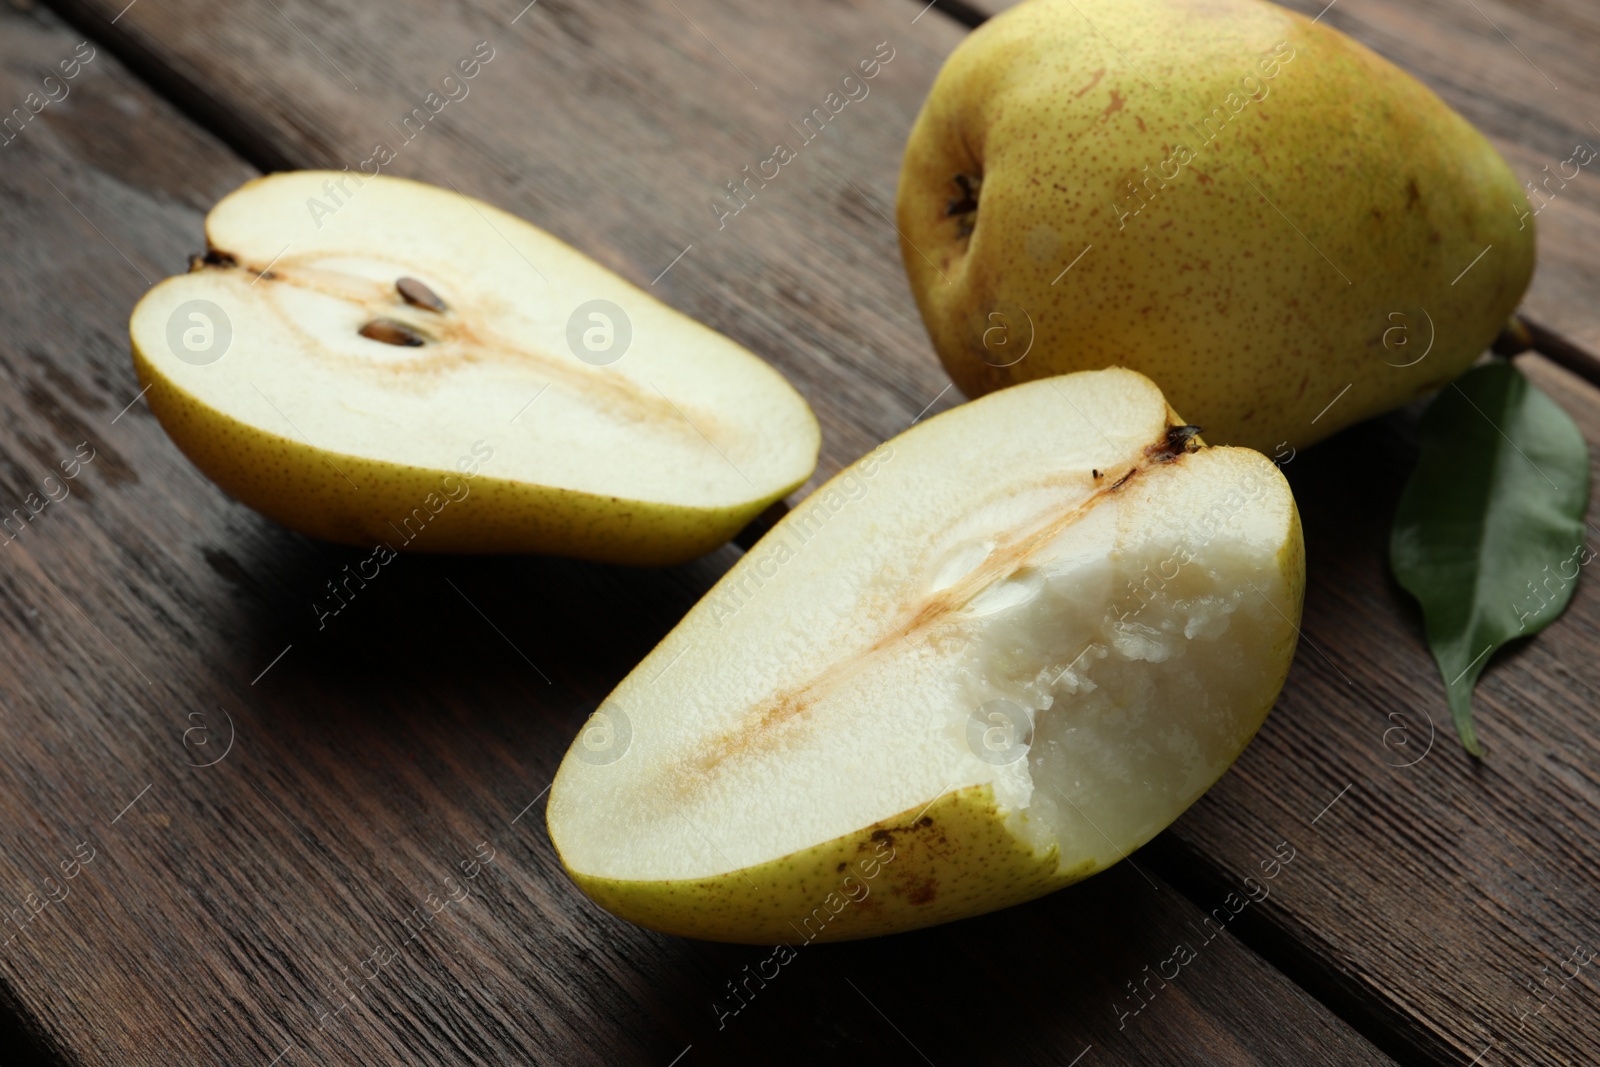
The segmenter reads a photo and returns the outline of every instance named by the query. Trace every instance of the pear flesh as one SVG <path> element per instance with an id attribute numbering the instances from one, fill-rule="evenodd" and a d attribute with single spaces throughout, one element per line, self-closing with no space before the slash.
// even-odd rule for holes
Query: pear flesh
<path id="1" fill-rule="evenodd" d="M 869 936 L 959 918 L 1029 899 L 1111 865 L 1161 830 L 1217 780 L 1257 731 L 1282 685 L 1295 646 L 1303 585 L 1303 551 L 1296 508 L 1280 471 L 1255 451 L 1202 447 L 1145 377 L 1109 369 L 1022 384 L 942 414 L 891 440 L 816 492 L 757 544 L 600 706 L 564 761 L 550 794 L 547 822 L 564 864 L 584 891 L 617 915 L 660 930 L 709 939 L 762 943 Z"/>
<path id="2" fill-rule="evenodd" d="M 1534 269 L 1534 229 L 1527 197 L 1509 165 L 1480 133 L 1413 77 L 1327 25 L 1261 0 L 1027 0 L 981 25 L 953 51 L 909 135 L 897 197 L 904 263 L 932 342 L 956 384 L 970 397 L 1032 378 L 1117 365 L 1142 371 L 1216 444 L 1244 445 L 1278 456 L 1440 387 L 1473 364 L 1515 311 Z"/>
<path id="3" fill-rule="evenodd" d="M 141 300 L 130 322 L 134 357 L 150 405 L 167 432 L 204 473 L 239 500 L 297 530 L 333 541 L 426 550 L 547 552 L 624 563 L 672 563 L 710 551 L 811 475 L 820 435 L 808 405 L 781 376 L 738 344 L 689 319 L 525 221 L 458 193 L 406 180 L 312 171 L 275 174 L 249 183 L 217 203 L 206 219 L 207 252 L 190 273 L 161 282 Z"/>

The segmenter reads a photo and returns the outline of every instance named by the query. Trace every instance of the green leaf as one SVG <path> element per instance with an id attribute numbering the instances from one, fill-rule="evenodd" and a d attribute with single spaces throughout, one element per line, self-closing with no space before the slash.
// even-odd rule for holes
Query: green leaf
<path id="1" fill-rule="evenodd" d="M 1536 634 L 1561 614 L 1573 594 L 1579 569 L 1597 554 L 1585 547 L 1585 515 L 1589 491 L 1588 447 L 1572 419 L 1507 361 L 1496 361 L 1471 370 L 1439 394 L 1422 417 L 1420 460 L 1399 501 L 1391 535 L 1390 562 L 1399 583 L 1421 603 L 1430 646 L 1445 681 L 1449 703 L 1460 738 L 1472 756 L 1484 755 L 1473 728 L 1471 699 L 1476 680 L 1494 651 L 1511 639 Z"/>

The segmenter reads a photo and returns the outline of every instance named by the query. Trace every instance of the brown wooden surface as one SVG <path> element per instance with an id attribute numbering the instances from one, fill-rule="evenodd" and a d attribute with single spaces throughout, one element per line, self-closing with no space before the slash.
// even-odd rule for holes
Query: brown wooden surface
<path id="1" fill-rule="evenodd" d="M 95 859 L 0 955 L 4 996 L 49 1056 L 68 1062 L 671 1062 L 811 1061 L 868 1055 L 887 1062 L 1328 1063 L 1403 1062 L 1584 1063 L 1600 1054 L 1594 978 L 1586 972 L 1517 1030 L 1533 982 L 1596 935 L 1595 597 L 1582 587 L 1567 618 L 1490 669 L 1480 689 L 1480 729 L 1492 758 L 1475 768 L 1452 741 L 1417 617 L 1382 565 L 1386 523 L 1415 446 L 1407 413 L 1354 429 L 1287 465 L 1307 524 L 1311 577 L 1303 647 L 1282 702 L 1233 774 L 1131 864 L 1031 906 L 933 931 L 806 952 L 721 1031 L 710 1004 L 765 952 L 668 939 L 614 921 L 578 897 L 554 863 L 538 802 L 573 731 L 604 694 L 736 556 L 733 548 L 673 571 L 632 571 L 543 560 L 406 559 L 319 634 L 309 603 L 352 554 L 303 541 L 227 501 L 179 457 L 140 403 L 126 354 L 125 315 L 144 288 L 198 246 L 204 207 L 254 171 L 122 70 L 106 48 L 3 156 L 0 490 L 18 502 L 82 439 L 99 449 L 65 498 L 0 553 L 1 886 L 18 905 L 83 841 Z M 256 165 L 356 165 L 452 63 L 487 38 L 498 51 L 471 91 L 401 152 L 393 172 L 454 184 L 525 215 L 644 285 L 693 244 L 655 286 L 664 298 L 770 357 L 812 401 L 824 429 L 824 476 L 918 416 L 954 403 L 910 304 L 888 219 L 905 130 L 960 26 L 897 1 L 779 6 L 672 0 L 603 7 L 542 0 L 509 25 L 521 6 L 214 5 L 142 0 L 111 26 L 123 3 L 67 3 L 77 34 L 42 16 L 5 16 L 0 91 L 12 100 L 88 32 Z M 824 135 L 720 232 L 709 202 L 885 39 L 897 56 Z M 1293 865 L 1138 1016 L 1120 1020 L 1115 1004 L 1283 841 L 1298 849 Z M 499 850 L 472 890 L 320 1032 L 335 988 L 481 840 Z M 1523 360 L 1600 440 L 1600 396 L 1536 357 Z"/>

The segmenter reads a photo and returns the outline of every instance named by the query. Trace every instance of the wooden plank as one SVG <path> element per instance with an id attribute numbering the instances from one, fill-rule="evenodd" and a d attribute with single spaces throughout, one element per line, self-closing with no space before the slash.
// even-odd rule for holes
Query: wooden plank
<path id="1" fill-rule="evenodd" d="M 1417 77 L 1484 132 L 1508 160 L 1518 177 L 1535 188 L 1529 199 L 1537 209 L 1538 267 L 1522 313 L 1555 336 L 1544 348 L 1557 358 L 1566 358 L 1592 381 L 1600 381 L 1600 264 L 1600 177 L 1593 172 L 1600 162 L 1578 165 L 1573 149 L 1580 144 L 1600 152 L 1600 72 L 1592 60 L 1600 34 L 1600 7 L 1582 0 L 1471 0 L 1279 0 L 1284 6 L 1324 22 L 1357 39 Z M 960 0 L 953 12 L 972 26 L 1022 0 Z M 1116 89 L 1133 101 L 1144 86 L 1125 71 L 1125 84 L 1108 81 L 1101 91 Z"/>
<path id="2" fill-rule="evenodd" d="M 1133 864 L 1026 908 L 898 939 L 811 949 L 771 974 L 770 950 L 687 942 L 634 928 L 590 907 L 561 874 L 542 826 L 541 798 L 569 738 L 602 696 L 734 558 L 734 548 L 671 571 L 638 571 L 546 560 L 401 559 L 320 631 L 309 604 L 360 553 L 307 543 L 226 500 L 184 462 L 136 398 L 123 321 L 142 290 L 199 244 L 204 206 L 253 172 L 142 87 L 102 50 L 6 151 L 0 268 L 0 502 L 49 491 L 58 497 L 4 544 L 0 583 L 0 895 L 18 925 L 0 951 L 0 991 L 53 1059 L 76 1064 L 511 1063 L 814 1063 L 844 1051 L 886 1062 L 1114 1063 L 1379 1064 L 1389 1060 L 1236 941 L 1233 914 L 1270 903 L 1202 894 L 1200 908 Z M 726 71 L 671 10 L 582 12 L 542 2 L 539 26 L 496 38 L 506 76 L 498 92 L 473 98 L 482 126 L 415 145 L 411 165 L 593 238 L 615 264 L 648 281 L 679 237 L 659 201 L 686 167 L 723 172 L 670 132 L 661 93 Z M 832 467 L 916 415 L 935 376 L 891 263 L 894 236 L 827 167 L 843 150 L 819 143 L 815 163 L 738 225 L 772 228 L 767 239 L 722 241 L 680 224 L 705 250 L 675 267 L 669 297 L 744 329 L 819 400 Z M 781 39 L 783 59 L 749 69 L 826 90 L 842 62 L 902 29 L 882 13 L 810 6 L 785 14 L 693 11 L 728 51 Z M 0 11 L 0 99 L 23 99 L 44 60 L 71 54 L 77 38 L 47 17 Z M 243 42 L 308 43 L 250 10 L 184 13 L 147 4 L 177 41 L 201 25 L 240 31 L 213 58 L 243 68 L 277 61 Z M 427 62 L 369 66 L 324 43 L 373 96 L 414 91 L 412 71 L 441 69 L 460 54 L 448 31 L 420 33 L 396 29 L 393 48 L 427 50 Z M 301 113 L 284 91 L 230 76 L 211 88 L 247 129 L 289 117 L 344 138 L 312 93 Z M 621 72 L 628 86 L 582 80 L 601 100 L 551 133 L 532 128 L 526 100 L 578 100 L 566 78 L 585 70 Z M 909 76 L 874 91 L 874 137 L 901 139 L 923 83 Z M 776 114 L 724 120 L 716 136 L 759 147 Z M 590 165 L 618 182 L 607 217 L 584 196 Z M 904 57 L 931 71 L 931 46 L 910 40 Z M 585 152 L 560 158 L 556 146 L 586 130 Z M 859 179 L 875 192 L 891 177 L 881 166 Z M 301 140 L 282 137 L 285 156 L 312 158 Z M 82 442 L 94 456 L 60 481 Z M 750 990 L 735 1014 L 728 984 Z"/>

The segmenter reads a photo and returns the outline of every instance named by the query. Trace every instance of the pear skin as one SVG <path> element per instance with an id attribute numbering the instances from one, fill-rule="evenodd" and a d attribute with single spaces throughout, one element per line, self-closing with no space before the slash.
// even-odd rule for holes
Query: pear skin
<path id="1" fill-rule="evenodd" d="M 934 346 L 957 385 L 971 397 L 1033 378 L 1116 365 L 1149 375 L 1211 442 L 1273 451 L 1302 446 L 1438 388 L 1471 365 L 1507 321 L 1526 289 L 1534 267 L 1534 227 L 1522 186 L 1486 138 L 1414 78 L 1336 30 L 1260 0 L 1028 0 L 981 25 L 951 54 L 910 134 L 897 199 L 904 263 Z"/>
<path id="2" fill-rule="evenodd" d="M 1054 851 L 1037 852 L 1008 830 L 989 786 L 972 786 L 840 838 L 751 867 L 688 881 L 620 880 L 571 872 L 580 889 L 608 911 L 651 929 L 694 938 L 760 944 L 801 944 L 859 939 L 937 924 L 1031 900 L 1094 873 L 1097 865 L 1087 860 L 1063 872 Z"/>

